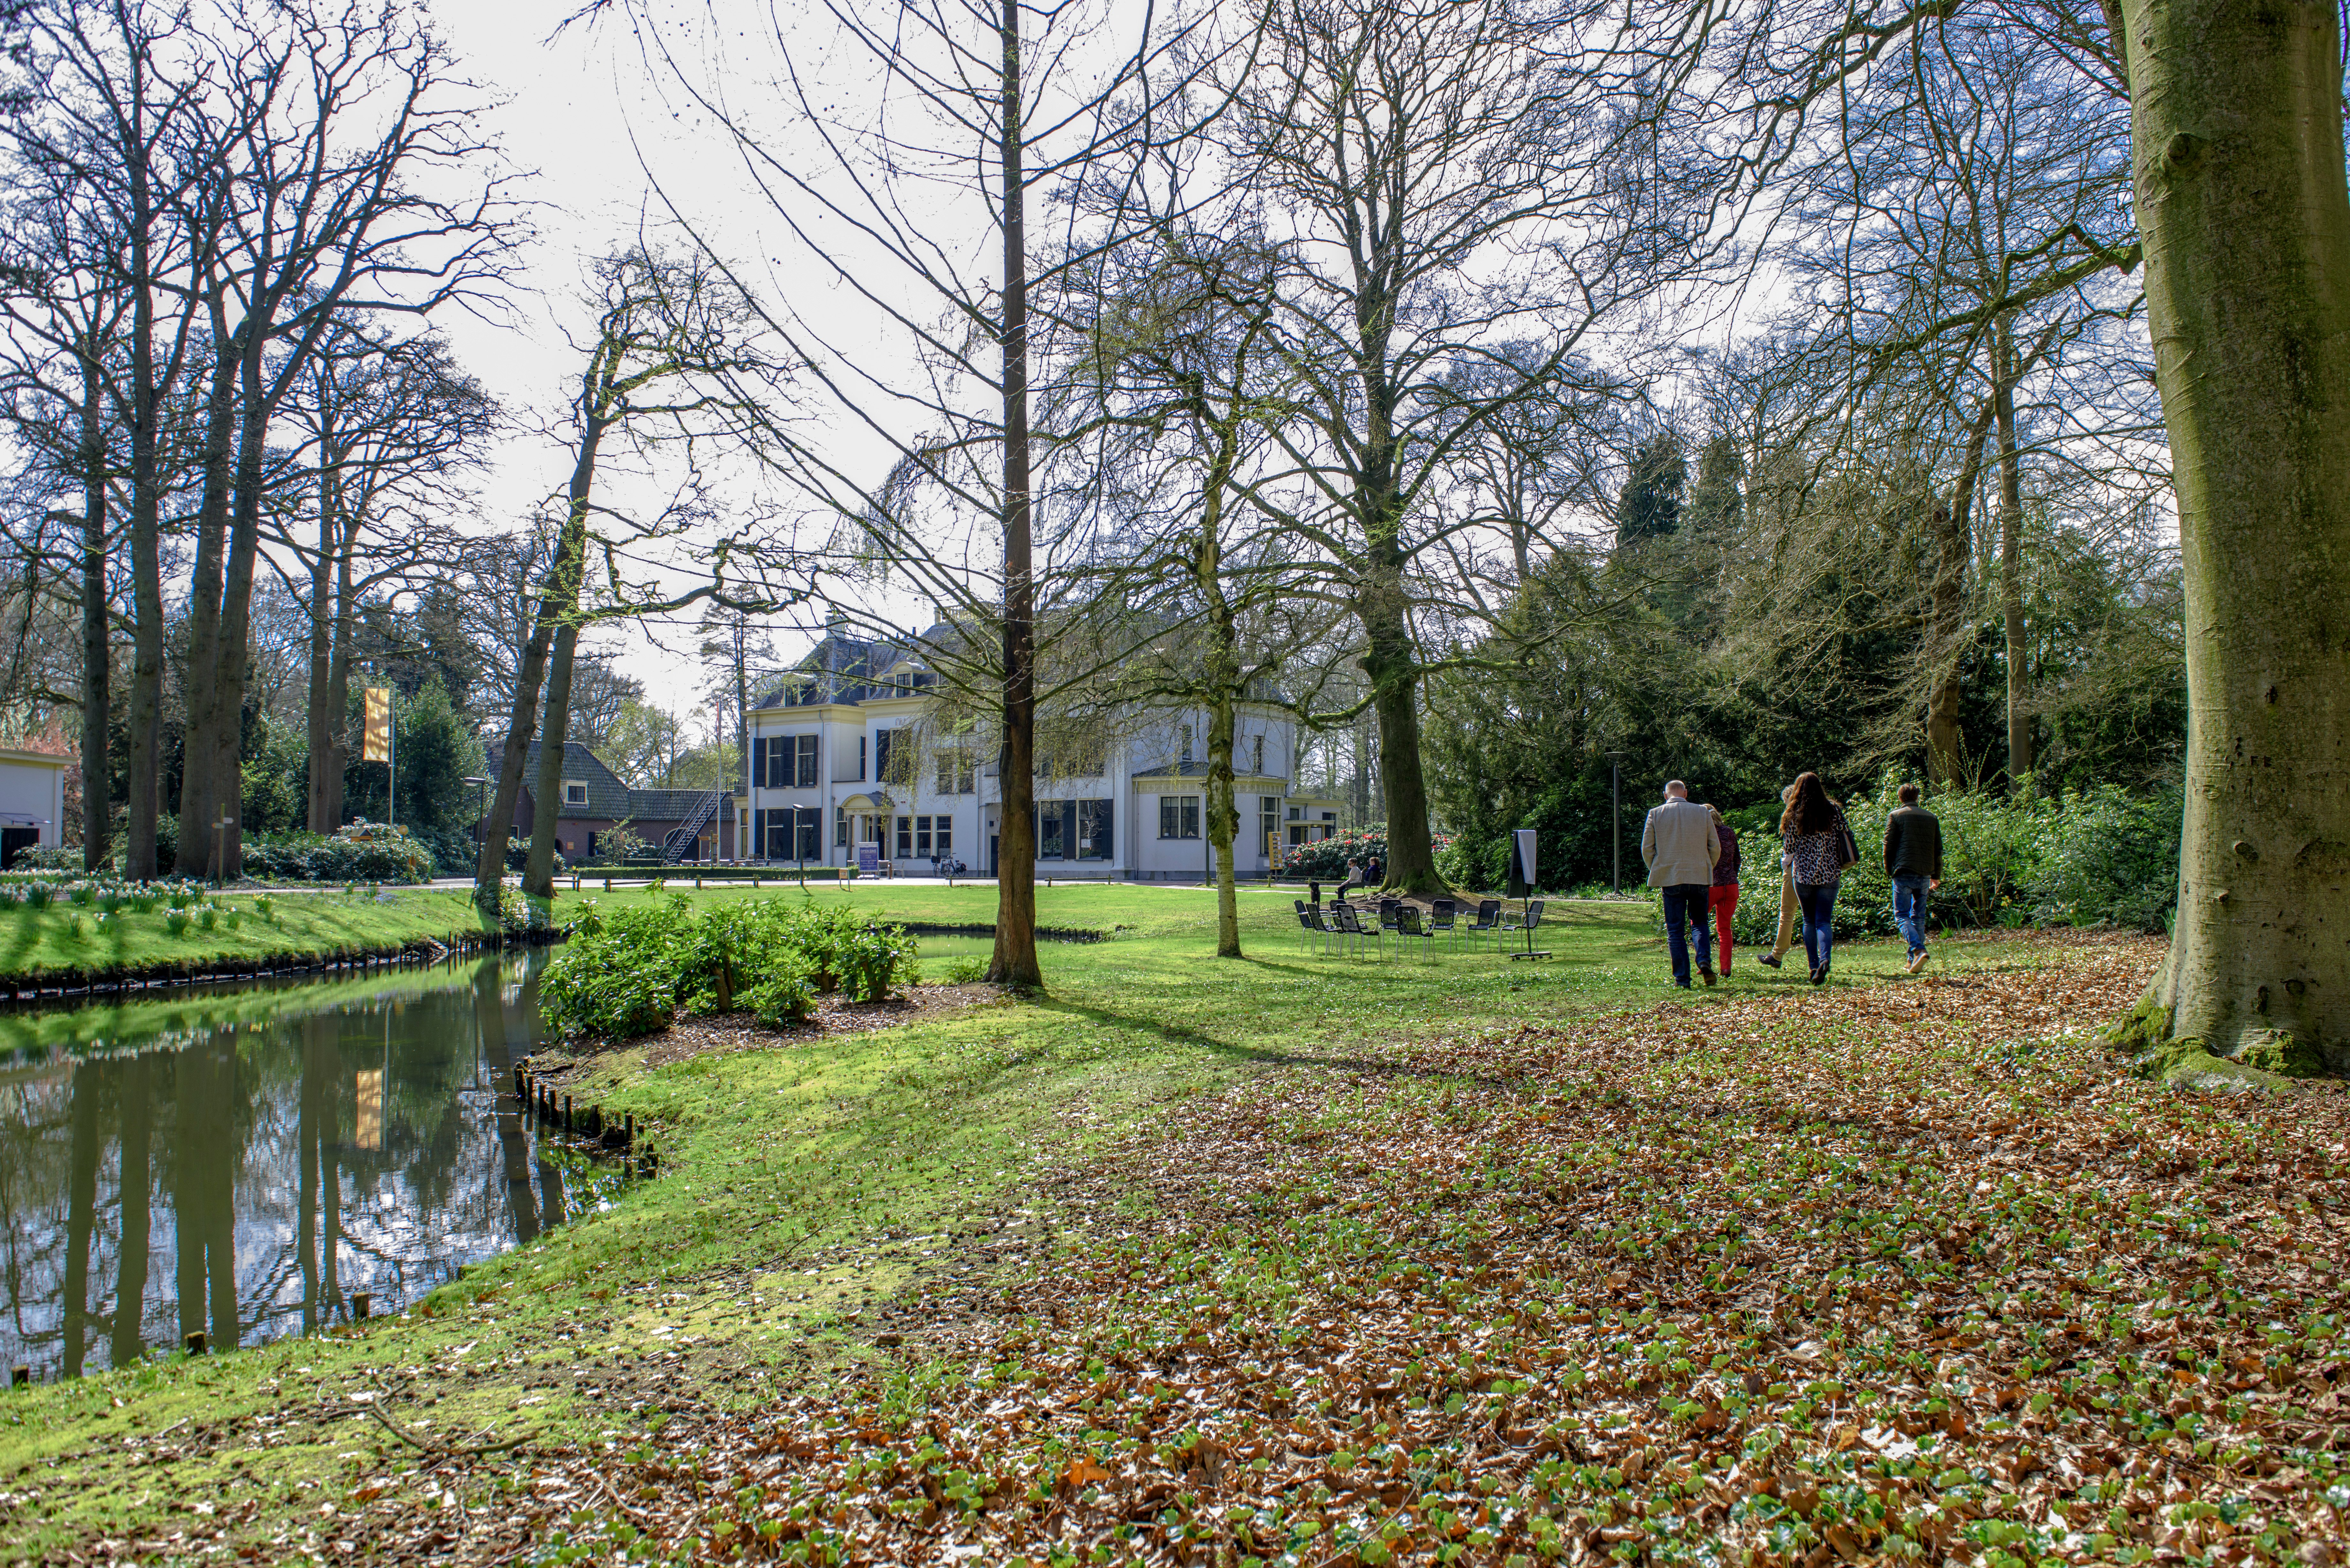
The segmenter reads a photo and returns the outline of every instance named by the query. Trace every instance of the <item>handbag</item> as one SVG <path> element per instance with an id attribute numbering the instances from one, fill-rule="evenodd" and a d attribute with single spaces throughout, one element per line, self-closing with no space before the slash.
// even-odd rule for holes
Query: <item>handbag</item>
<path id="1" fill-rule="evenodd" d="M 1851 868 L 1859 863 L 1859 853 L 1856 840 L 1839 813 L 1836 833 L 1841 862 L 1839 871 Z"/>

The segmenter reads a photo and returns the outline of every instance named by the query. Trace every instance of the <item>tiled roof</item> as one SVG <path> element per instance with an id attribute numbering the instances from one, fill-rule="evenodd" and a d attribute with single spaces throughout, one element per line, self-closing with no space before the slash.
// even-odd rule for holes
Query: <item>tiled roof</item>
<path id="1" fill-rule="evenodd" d="M 629 787 L 581 742 L 566 742 L 563 775 L 566 780 L 586 783 L 589 797 L 585 806 L 564 802 L 560 815 L 577 818 L 603 818 L 616 820 L 631 815 Z M 543 745 L 536 740 L 529 745 L 524 774 L 525 789 L 535 790 Z"/>
<path id="2" fill-rule="evenodd" d="M 683 823 L 698 813 L 710 792 L 691 789 L 661 788 L 658 789 L 632 789 L 629 791 L 629 815 L 637 821 Z"/>

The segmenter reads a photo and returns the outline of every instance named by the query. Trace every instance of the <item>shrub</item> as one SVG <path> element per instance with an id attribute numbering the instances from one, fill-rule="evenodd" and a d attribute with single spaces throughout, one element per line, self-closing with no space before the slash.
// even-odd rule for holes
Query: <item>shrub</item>
<path id="1" fill-rule="evenodd" d="M 675 1008 L 676 985 L 659 949 L 645 950 L 619 930 L 609 929 L 596 935 L 575 937 L 546 971 L 539 992 L 546 1022 L 564 1036 L 635 1037 L 660 1030 L 671 1021 Z"/>
<path id="2" fill-rule="evenodd" d="M 563 1033 L 623 1037 L 660 1028 L 679 1008 L 700 1015 L 744 1005 L 770 1025 L 806 1017 L 821 982 L 841 983 L 858 1000 L 879 1000 L 919 978 L 915 941 L 899 926 L 875 927 L 845 909 L 787 905 L 779 900 L 728 901 L 696 917 L 689 897 L 678 895 L 645 908 L 608 913 L 590 908 L 548 970 L 545 991 L 548 1021 Z"/>
<path id="3" fill-rule="evenodd" d="M 1387 859 L 1388 839 L 1383 823 L 1351 830 L 1317 842 L 1287 846 L 1283 852 L 1278 873 L 1285 878 L 1337 881 L 1344 878 L 1349 860 Z M 1432 837 L 1440 875 L 1461 884 L 1473 885 L 1475 880 L 1457 856 L 1446 859 L 1454 840 L 1440 833 Z"/>
<path id="4" fill-rule="evenodd" d="M 2166 929 L 2175 904 L 2182 797 L 2176 788 L 2142 797 L 2110 786 L 2049 798 L 1953 791 L 1930 796 L 1926 803 L 1942 824 L 1945 875 L 1929 898 L 1929 923 L 1948 928 L 2116 924 L 2158 932 Z M 1845 802 L 1847 820 L 1859 844 L 1862 860 L 1842 878 L 1835 919 L 1837 938 L 1890 933 L 1890 884 L 1880 854 L 1884 824 L 1896 797 L 1889 779 L 1873 794 L 1859 794 Z M 1725 815 L 1742 833 L 1741 899 L 1732 931 L 1742 944 L 1773 940 L 1779 907 L 1776 802 Z M 1768 828 L 1747 829 L 1768 815 Z"/>
<path id="5" fill-rule="evenodd" d="M 814 1011 L 816 994 L 812 976 L 804 959 L 778 964 L 743 995 L 743 1000 L 763 1024 L 771 1028 L 805 1021 Z"/>
<path id="6" fill-rule="evenodd" d="M 81 848 L 68 846 L 35 846 L 20 850 L 10 868 L 22 871 L 76 872 L 83 868 L 84 857 Z"/>
<path id="7" fill-rule="evenodd" d="M 405 828 L 383 824 L 356 823 L 340 829 L 332 837 L 302 832 L 264 836 L 247 842 L 244 852 L 244 874 L 248 879 L 265 881 L 356 882 L 368 881 L 411 884 L 428 881 L 436 872 L 432 854 Z"/>
<path id="8" fill-rule="evenodd" d="M 989 967 L 989 961 L 976 956 L 965 956 L 950 961 L 947 970 L 948 983 L 960 984 L 976 983 L 984 980 Z"/>
<path id="9" fill-rule="evenodd" d="M 837 951 L 843 985 L 853 1001 L 880 1001 L 889 997 L 894 983 L 919 983 L 918 945 L 901 926 L 868 926 L 839 945 Z"/>

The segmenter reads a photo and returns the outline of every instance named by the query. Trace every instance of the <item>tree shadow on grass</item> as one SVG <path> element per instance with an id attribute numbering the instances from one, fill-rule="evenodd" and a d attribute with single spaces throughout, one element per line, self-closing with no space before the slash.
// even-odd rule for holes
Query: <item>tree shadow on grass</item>
<path id="1" fill-rule="evenodd" d="M 1120 1011 L 1107 1006 L 1051 996 L 1034 999 L 1031 1004 L 1039 1010 L 1157 1038 L 1170 1044 L 1197 1049 L 1228 1060 L 1284 1066 L 1317 1067 L 1402 1079 L 1423 1079 L 1508 1087 L 1517 1080 L 1361 1054 L 1284 1049 L 1242 1044 L 1188 1025 Z M 1280 967 L 1259 961 L 1243 960 L 1262 968 Z"/>

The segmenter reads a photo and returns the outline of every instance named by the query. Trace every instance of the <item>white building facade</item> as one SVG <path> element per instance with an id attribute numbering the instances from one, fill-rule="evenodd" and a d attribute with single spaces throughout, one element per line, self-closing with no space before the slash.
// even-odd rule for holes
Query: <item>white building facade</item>
<path id="1" fill-rule="evenodd" d="M 36 846 L 57 847 L 63 843 L 65 771 L 75 760 L 48 753 L 13 748 L 0 748 L 0 861 L 12 862 L 21 849 Z"/>
<path id="2" fill-rule="evenodd" d="M 734 801 L 741 857 L 775 863 L 851 867 L 886 861 L 899 874 L 923 874 L 951 861 L 984 876 L 996 871 L 1002 834 L 1002 795 L 993 742 L 983 732 L 950 732 L 937 722 L 933 675 L 893 648 L 833 635 L 747 714 L 751 789 Z M 1211 873 L 1211 848 L 1205 833 L 1207 713 L 1173 711 L 1128 725 L 1079 756 L 1039 757 L 1036 791 L 1036 873 L 1057 878 L 1200 881 Z M 1237 875 L 1264 876 L 1276 847 L 1329 836 L 1337 829 L 1337 803 L 1294 790 L 1295 725 L 1279 709 L 1249 705 L 1238 720 L 1234 764 L 1242 827 L 1234 846 Z"/>

